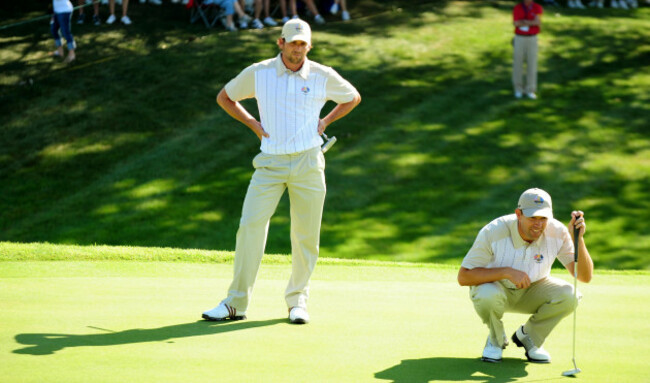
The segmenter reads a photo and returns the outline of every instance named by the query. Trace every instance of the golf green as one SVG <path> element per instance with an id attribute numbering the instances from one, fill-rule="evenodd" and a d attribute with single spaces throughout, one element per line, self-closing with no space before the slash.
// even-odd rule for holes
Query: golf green
<path id="1" fill-rule="evenodd" d="M 550 366 L 526 363 L 522 351 L 512 345 L 505 350 L 502 364 L 487 364 L 479 360 L 487 332 L 468 299 L 468 290 L 457 285 L 455 267 L 319 265 L 313 278 L 310 303 L 311 324 L 300 326 L 288 324 L 283 294 L 290 272 L 290 265 L 262 265 L 246 321 L 218 323 L 199 320 L 201 312 L 216 305 L 226 292 L 232 272 L 232 265 L 163 262 L 109 261 L 71 262 L 0 262 L 0 380 L 8 382 L 411 382 L 446 381 L 499 382 L 562 381 L 561 372 L 572 368 L 572 322 L 569 316 L 554 331 L 544 346 L 554 358 Z M 650 333 L 650 275 L 603 272 L 595 276 L 591 284 L 579 286 L 585 296 L 578 310 L 577 341 L 577 364 L 583 371 L 575 379 L 586 382 L 650 382 L 648 337 Z M 527 317 L 511 313 L 505 317 L 506 331 L 514 331 Z M 571 281 L 569 273 L 555 274 Z"/>

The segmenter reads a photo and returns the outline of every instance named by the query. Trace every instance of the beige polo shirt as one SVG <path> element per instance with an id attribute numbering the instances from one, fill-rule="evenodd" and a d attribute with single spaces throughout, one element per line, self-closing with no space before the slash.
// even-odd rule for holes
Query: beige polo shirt
<path id="1" fill-rule="evenodd" d="M 551 266 L 557 257 L 564 266 L 574 261 L 574 246 L 567 228 L 562 223 L 555 219 L 550 219 L 544 232 L 535 242 L 529 243 L 522 239 L 517 228 L 518 223 L 516 213 L 497 218 L 481 229 L 472 247 L 466 255 L 461 266 L 470 269 L 479 267 L 486 268 L 510 267 L 527 273 L 532 283 L 550 275 Z M 510 281 L 503 282 L 509 287 L 515 287 Z"/>
<path id="2" fill-rule="evenodd" d="M 317 133 L 321 110 L 329 99 L 337 103 L 351 102 L 358 93 L 356 89 L 333 69 L 309 60 L 305 62 L 299 71 L 294 72 L 286 68 L 279 54 L 274 58 L 254 64 L 246 68 L 236 77 L 226 84 L 225 90 L 229 98 L 234 101 L 256 97 L 262 126 L 269 136 L 262 138 L 261 151 L 268 154 L 290 154 L 304 151 L 322 145 L 323 141 Z"/>

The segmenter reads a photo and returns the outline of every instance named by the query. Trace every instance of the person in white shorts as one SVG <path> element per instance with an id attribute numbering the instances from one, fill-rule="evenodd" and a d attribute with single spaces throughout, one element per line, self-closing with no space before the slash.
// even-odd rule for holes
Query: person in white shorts
<path id="1" fill-rule="evenodd" d="M 551 195 L 540 189 L 534 188 L 525 191 L 520 197 L 515 213 L 497 218 L 481 229 L 472 247 L 463 260 L 458 276 L 458 283 L 463 286 L 470 286 L 470 297 L 478 315 L 488 327 L 489 334 L 481 359 L 487 362 L 501 362 L 502 351 L 508 344 L 502 320 L 505 311 L 532 314 L 527 322 L 518 328 L 512 336 L 513 342 L 519 347 L 524 347 L 527 359 L 532 362 L 549 363 L 552 358 L 542 346 L 547 337 L 561 319 L 573 312 L 578 303 L 575 297 L 572 284 L 550 276 L 551 267 L 556 257 L 573 276 L 574 269 L 574 256 L 573 227 L 579 229 L 578 240 L 579 251 L 577 279 L 585 283 L 591 280 L 593 272 L 593 263 L 583 239 L 586 228 L 584 213 L 580 211 L 572 211 L 568 230 L 560 221 L 553 218 Z"/>
<path id="2" fill-rule="evenodd" d="M 207 320 L 237 320 L 244 319 L 265 247 L 270 220 L 284 191 L 288 189 L 290 201 L 292 262 L 292 274 L 285 293 L 285 298 L 289 311 L 289 318 L 292 323 L 303 324 L 310 320 L 307 310 L 308 284 L 318 257 L 321 221 L 326 189 L 324 172 L 325 159 L 321 149 L 323 142 L 321 135 L 328 125 L 346 115 L 362 101 L 357 90 L 333 69 L 307 59 L 307 54 L 311 48 L 311 32 L 309 24 L 299 19 L 287 21 L 277 42 L 281 52 L 278 56 L 249 66 L 223 88 L 217 97 L 218 104 L 230 115 L 250 128 L 261 141 L 261 152 L 253 160 L 254 172 L 244 201 L 239 229 L 237 233 L 234 266 L 234 277 L 225 299 L 216 307 L 203 313 L 202 317 Z M 257 98 L 260 120 L 256 120 L 238 101 L 247 98 Z M 338 104 L 324 118 L 320 118 L 321 109 L 329 99 Z"/>

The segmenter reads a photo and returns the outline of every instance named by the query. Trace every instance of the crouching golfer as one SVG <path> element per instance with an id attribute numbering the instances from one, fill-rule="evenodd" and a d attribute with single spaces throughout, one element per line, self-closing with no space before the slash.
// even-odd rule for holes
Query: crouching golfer
<path id="1" fill-rule="evenodd" d="M 274 58 L 251 65 L 224 86 L 217 97 L 217 102 L 228 114 L 251 129 L 261 141 L 261 152 L 253 160 L 254 172 L 244 201 L 239 229 L 237 233 L 234 266 L 234 277 L 226 297 L 217 307 L 203 313 L 203 318 L 209 320 L 244 320 L 265 247 L 270 220 L 285 189 L 288 189 L 290 201 L 292 260 L 292 272 L 285 295 L 290 321 L 301 325 L 310 321 L 307 310 L 308 284 L 318 258 L 321 221 L 326 189 L 324 173 L 325 161 L 321 148 L 323 141 L 320 136 L 328 125 L 346 115 L 359 104 L 361 97 L 356 89 L 331 68 L 306 59 L 311 47 L 311 30 L 307 23 L 298 18 L 285 23 L 277 43 L 281 52 Z M 238 101 L 253 97 L 257 99 L 261 122 L 256 120 Z M 338 103 L 325 118 L 320 118 L 321 109 L 328 100 Z"/>
<path id="2" fill-rule="evenodd" d="M 578 302 L 574 297 L 572 284 L 550 276 L 551 267 L 556 257 L 573 276 L 574 266 L 573 230 L 569 230 L 553 217 L 551 197 L 544 191 L 536 188 L 527 190 L 521 195 L 515 213 L 497 218 L 481 229 L 472 247 L 464 258 L 458 276 L 459 285 L 470 286 L 470 297 L 479 316 L 489 329 L 489 335 L 481 359 L 487 362 L 499 362 L 502 358 L 502 350 L 509 344 L 501 320 L 506 311 L 533 314 L 526 323 L 518 328 L 512 336 L 513 343 L 525 348 L 528 361 L 548 364 L 552 359 L 542 346 L 546 338 L 561 319 L 573 312 Z M 588 283 L 592 278 L 593 264 L 583 238 L 586 228 L 583 212 L 575 211 L 571 213 L 570 228 L 579 228 L 578 280 Z"/>

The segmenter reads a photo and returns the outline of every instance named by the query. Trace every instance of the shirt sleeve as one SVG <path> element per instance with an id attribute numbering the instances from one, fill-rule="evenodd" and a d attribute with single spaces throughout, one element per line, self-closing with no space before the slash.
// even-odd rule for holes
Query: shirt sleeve
<path id="1" fill-rule="evenodd" d="M 562 237 L 563 239 L 561 247 L 558 252 L 557 259 L 565 266 L 569 264 L 574 261 L 574 256 L 575 252 L 574 245 L 569 232 L 566 227 L 562 226 L 563 230 Z"/>
<path id="2" fill-rule="evenodd" d="M 516 5 L 513 10 L 513 21 L 523 20 L 525 18 L 525 14 L 523 10 L 523 7 L 520 2 L 519 4 Z"/>
<path id="3" fill-rule="evenodd" d="M 468 269 L 473 269 L 479 267 L 485 267 L 492 261 L 494 257 L 486 228 L 484 227 L 479 233 L 472 247 L 468 252 L 463 260 L 461 266 Z"/>
<path id="4" fill-rule="evenodd" d="M 535 9 L 534 11 L 536 15 L 540 15 L 543 14 L 543 7 L 540 5 L 536 3 L 535 4 Z"/>
<path id="5" fill-rule="evenodd" d="M 335 69 L 330 68 L 330 72 L 326 84 L 326 99 L 331 100 L 337 103 L 346 103 L 352 101 L 358 93 L 355 87 L 334 70 Z"/>
<path id="6" fill-rule="evenodd" d="M 254 64 L 245 69 L 238 75 L 226 84 L 224 88 L 229 98 L 234 101 L 239 101 L 241 100 L 255 97 L 255 74 L 256 68 Z"/>

